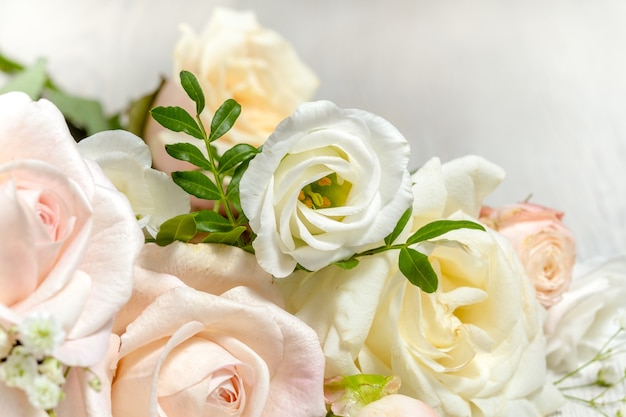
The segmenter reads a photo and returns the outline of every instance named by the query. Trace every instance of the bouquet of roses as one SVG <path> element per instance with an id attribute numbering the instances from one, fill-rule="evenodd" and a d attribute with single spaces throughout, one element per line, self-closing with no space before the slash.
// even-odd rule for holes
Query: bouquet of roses
<path id="1" fill-rule="evenodd" d="M 611 373 L 600 363 L 619 354 L 626 320 L 619 308 L 625 293 L 626 259 L 618 258 L 591 269 L 572 283 L 575 244 L 558 211 L 527 202 L 500 208 L 484 207 L 483 200 L 503 180 L 503 169 L 478 156 L 468 156 L 444 163 L 435 157 L 411 174 L 408 169 L 409 143 L 389 121 L 362 110 L 343 109 L 328 101 L 307 102 L 318 84 L 315 76 L 280 36 L 259 26 L 252 14 L 218 9 L 202 37 L 186 27 L 175 52 L 175 76 L 165 80 L 155 93 L 134 102 L 127 113 L 106 119 L 96 103 L 66 94 L 47 77 L 41 63 L 27 69 L 7 58 L 0 59 L 0 69 L 13 75 L 4 90 L 21 90 L 0 95 L 0 281 L 0 401 L 4 415 L 15 416 L 371 416 L 541 416 L 557 410 L 569 398 L 601 410 L 624 403 L 623 393 L 603 402 L 625 378 L 623 370 Z M 572 394 L 562 383 L 597 365 L 600 370 L 593 383 L 604 390 L 589 401 Z"/>

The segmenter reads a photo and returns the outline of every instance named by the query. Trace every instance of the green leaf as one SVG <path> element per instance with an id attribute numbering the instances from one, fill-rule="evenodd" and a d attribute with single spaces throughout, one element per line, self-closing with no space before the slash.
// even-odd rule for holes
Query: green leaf
<path id="1" fill-rule="evenodd" d="M 126 112 L 128 119 L 126 129 L 140 137 L 143 137 L 144 129 L 152 107 L 156 97 L 162 88 L 166 80 L 162 79 L 159 85 L 154 92 L 147 94 L 140 98 L 131 102 Z"/>
<path id="2" fill-rule="evenodd" d="M 161 246 L 164 246 L 175 241 L 179 241 L 188 242 L 194 237 L 197 231 L 194 218 L 196 213 L 189 213 L 174 217 L 162 223 L 156 237 L 156 243 Z"/>
<path id="3" fill-rule="evenodd" d="M 160 124 L 164 127 L 175 132 L 184 132 L 198 139 L 205 139 L 202 131 L 192 116 L 187 111 L 182 108 L 177 106 L 171 107 L 157 107 L 151 110 L 152 117 Z"/>
<path id="4" fill-rule="evenodd" d="M 232 128 L 241 111 L 241 107 L 234 99 L 228 99 L 219 107 L 212 119 L 210 130 L 209 141 L 212 142 L 222 136 Z"/>
<path id="5" fill-rule="evenodd" d="M 404 229 L 408 222 L 411 217 L 412 211 L 412 207 L 409 207 L 403 214 L 396 225 L 393 231 L 386 237 L 385 237 L 384 241 L 387 246 L 391 245 L 397 239 Z"/>
<path id="6" fill-rule="evenodd" d="M 100 103 L 95 100 L 87 99 L 71 95 L 55 90 L 45 90 L 45 96 L 56 105 L 70 123 L 77 127 L 82 128 L 86 131 L 87 135 L 91 135 L 98 132 L 110 129 L 109 122 Z"/>
<path id="7" fill-rule="evenodd" d="M 194 145 L 189 143 L 174 143 L 176 144 L 165 145 L 166 152 L 171 156 L 179 160 L 185 161 L 205 170 L 211 170 L 212 166 L 209 160 L 204 155 L 200 149 Z"/>
<path id="8" fill-rule="evenodd" d="M 429 261 L 427 256 L 413 249 L 404 247 L 400 251 L 398 264 L 400 270 L 403 274 L 412 284 L 417 286 L 427 293 L 432 293 L 436 291 L 438 284 L 438 279 L 437 275 Z"/>
<path id="9" fill-rule="evenodd" d="M 246 227 L 242 226 L 234 227 L 230 232 L 215 232 L 208 235 L 203 241 L 203 243 L 221 243 L 231 245 L 237 242 L 240 236 L 246 231 Z"/>
<path id="10" fill-rule="evenodd" d="M 463 228 L 480 230 L 485 231 L 483 226 L 473 221 L 463 220 L 436 220 L 422 227 L 407 239 L 406 245 L 410 245 L 437 237 L 450 231 Z"/>
<path id="11" fill-rule="evenodd" d="M 11 74 L 22 71 L 24 68 L 24 66 L 12 60 L 5 56 L 0 53 L 0 71 L 5 72 L 3 73 Z"/>
<path id="12" fill-rule="evenodd" d="M 205 175 L 199 171 L 176 171 L 171 174 L 173 181 L 188 193 L 199 198 L 210 200 L 220 200 L 222 197 L 216 185 Z"/>
<path id="13" fill-rule="evenodd" d="M 239 191 L 239 185 L 242 177 L 249 165 L 249 161 L 245 161 L 236 168 L 227 187 L 226 194 L 228 199 L 238 212 L 242 212 Z"/>
<path id="14" fill-rule="evenodd" d="M 345 270 L 349 270 L 354 268 L 358 265 L 360 261 L 358 259 L 354 258 L 350 258 L 350 259 L 340 261 L 333 263 L 335 265 Z"/>
<path id="15" fill-rule="evenodd" d="M 240 143 L 227 150 L 222 156 L 219 160 L 219 173 L 225 173 L 239 164 L 245 161 L 249 161 L 257 155 L 259 151 L 254 147 L 248 144 Z"/>
<path id="16" fill-rule="evenodd" d="M 20 91 L 29 95 L 32 100 L 36 100 L 41 97 L 47 78 L 45 67 L 46 64 L 44 60 L 40 58 L 31 66 L 18 73 L 5 84 L 0 90 L 0 94 L 12 91 Z"/>
<path id="17" fill-rule="evenodd" d="M 205 104 L 205 100 L 204 95 L 196 77 L 189 71 L 184 70 L 180 72 L 180 77 L 181 83 L 183 88 L 191 99 L 196 103 L 196 114 L 199 115 L 203 111 Z"/>
<path id="18" fill-rule="evenodd" d="M 198 231 L 203 232 L 226 232 L 231 231 L 233 227 L 228 220 L 218 213 L 211 210 L 203 210 L 196 212 L 195 220 L 197 227 Z"/>

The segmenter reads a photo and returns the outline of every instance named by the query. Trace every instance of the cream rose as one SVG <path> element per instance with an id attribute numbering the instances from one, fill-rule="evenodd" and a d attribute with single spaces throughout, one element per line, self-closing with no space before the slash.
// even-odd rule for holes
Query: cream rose
<path id="1" fill-rule="evenodd" d="M 323 380 L 323 356 L 316 335 L 310 328 L 265 297 L 280 299 L 270 277 L 254 263 L 254 257 L 237 248 L 220 245 L 196 245 L 176 243 L 163 249 L 149 243 L 138 263 L 153 270 L 138 267 L 133 298 L 119 316 L 116 328 L 122 330 L 120 354 L 111 388 L 113 417 L 155 416 L 171 417 L 199 415 L 259 416 L 287 415 L 307 417 L 324 415 Z M 188 287 L 183 281 L 194 284 L 207 292 Z"/>
<path id="2" fill-rule="evenodd" d="M 138 137 L 126 131 L 119 130 L 101 132 L 84 139 L 78 143 L 78 149 L 85 158 L 95 161 L 120 192 L 124 193 L 130 202 L 140 225 L 148 236 L 155 237 L 161 224 L 165 221 L 180 214 L 188 213 L 190 209 L 189 195 L 176 185 L 168 175 L 152 168 L 152 158 L 148 146 Z"/>
<path id="3" fill-rule="evenodd" d="M 410 176 L 408 172 L 409 145 L 405 138 L 386 120 L 361 110 L 343 110 L 327 100 L 301 104 L 294 114 L 280 124 L 264 145 L 263 151 L 252 160 L 240 183 L 242 209 L 250 221 L 250 226 L 257 236 L 253 243 L 259 263 L 267 271 L 277 277 L 284 277 L 291 273 L 298 263 L 310 270 L 317 270 L 377 243 L 392 231 L 401 215 L 410 205 L 412 200 Z"/>
<path id="4" fill-rule="evenodd" d="M 398 375 L 403 382 L 399 393 L 423 400 L 443 416 L 538 416 L 550 412 L 561 404 L 562 398 L 556 389 L 546 383 L 545 340 L 542 330 L 542 309 L 511 245 L 496 232 L 461 229 L 442 236 L 434 241 L 420 244 L 419 250 L 427 254 L 439 277 L 439 288 L 432 294 L 427 294 L 409 283 L 396 267 L 397 258 L 388 253 L 363 259 L 362 264 L 349 272 L 330 266 L 315 273 L 296 272 L 293 279 L 278 282 L 285 295 L 287 308 L 314 328 L 320 337 L 327 361 L 327 376 L 361 372 L 369 374 Z M 503 173 L 500 168 L 478 157 L 465 157 L 443 165 L 436 159 L 429 161 L 414 176 L 413 230 L 435 219 L 477 219 L 483 198 L 502 180 Z"/>
<path id="5" fill-rule="evenodd" d="M 194 113 L 194 105 L 187 97 L 178 81 L 178 75 L 181 70 L 191 71 L 196 76 L 206 97 L 206 109 L 201 116 L 208 127 L 213 114 L 226 99 L 235 99 L 242 107 L 241 114 L 235 125 L 225 136 L 214 144 L 222 149 L 238 143 L 247 143 L 256 147 L 262 144 L 280 122 L 294 111 L 298 104 L 311 98 L 319 83 L 317 77 L 299 58 L 288 42 L 276 33 L 259 25 L 254 13 L 218 8 L 214 12 L 210 21 L 201 35 L 196 34 L 189 26 L 182 26 L 182 35 L 174 52 L 174 77 L 166 83 L 157 98 L 156 104 L 166 106 L 179 105 Z M 144 136 L 154 156 L 155 167 L 166 172 L 183 169 L 189 169 L 189 165 L 176 161 L 164 152 L 164 144 L 194 140 L 180 134 L 175 134 L 165 130 L 152 120 L 149 120 Z"/>
<path id="6" fill-rule="evenodd" d="M 143 239 L 127 199 L 115 189 L 98 167 L 82 158 L 59 110 L 51 103 L 45 100 L 34 102 L 23 93 L 11 93 L 0 96 L 0 228 L 2 235 L 0 242 L 0 325 L 6 329 L 13 326 L 23 326 L 18 338 L 23 338 L 22 345 L 29 338 L 27 321 L 36 318 L 42 319 L 58 340 L 39 340 L 48 347 L 39 353 L 32 351 L 34 356 L 50 355 L 68 366 L 87 367 L 97 364 L 106 352 L 113 316 L 128 299 L 132 289 L 132 268 Z M 22 394 L 0 383 L 0 402 L 11 409 L 20 410 L 29 415 L 39 415 Z M 80 407 L 76 407 L 74 416 L 86 411 Z M 74 401 L 69 395 L 66 401 Z M 32 337 L 40 338 L 35 332 Z"/>
<path id="7" fill-rule="evenodd" d="M 572 278 L 576 250 L 574 237 L 570 231 L 562 222 L 563 213 L 540 205 L 528 203 L 521 203 L 495 208 L 484 206 L 479 219 L 509 239 L 521 260 L 529 277 L 533 283 L 539 300 L 544 307 L 550 307 L 559 301 L 562 295 L 568 288 Z"/>

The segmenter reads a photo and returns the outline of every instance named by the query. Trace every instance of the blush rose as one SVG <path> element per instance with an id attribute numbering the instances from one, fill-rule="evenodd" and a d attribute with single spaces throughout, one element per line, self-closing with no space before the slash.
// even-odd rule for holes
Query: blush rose
<path id="1" fill-rule="evenodd" d="M 550 307 L 559 301 L 562 295 L 568 288 L 572 278 L 576 250 L 574 237 L 571 232 L 562 222 L 563 213 L 553 209 L 532 203 L 521 203 L 495 208 L 485 206 L 481 211 L 480 220 L 490 226 L 509 239 L 521 260 L 529 277 L 533 283 L 539 300 L 544 307 Z"/>

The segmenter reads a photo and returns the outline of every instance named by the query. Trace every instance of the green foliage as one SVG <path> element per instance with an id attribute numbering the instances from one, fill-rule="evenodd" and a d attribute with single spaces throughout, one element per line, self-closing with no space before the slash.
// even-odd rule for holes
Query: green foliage
<path id="1" fill-rule="evenodd" d="M 209 142 L 213 142 L 221 137 L 230 130 L 239 116 L 241 111 L 241 107 L 234 99 L 228 99 L 217 110 L 212 120 L 210 128 Z"/>
<path id="2" fill-rule="evenodd" d="M 198 147 L 192 144 L 186 143 L 174 143 L 176 144 L 165 145 L 166 152 L 171 156 L 179 160 L 188 162 L 204 170 L 211 170 L 212 166 L 209 160 L 204 155 Z"/>
<path id="3" fill-rule="evenodd" d="M 164 127 L 175 132 L 183 132 L 198 139 L 204 139 L 204 133 L 191 115 L 181 107 L 175 106 L 170 107 L 157 107 L 151 110 L 152 117 L 160 124 Z"/>
<path id="4" fill-rule="evenodd" d="M 407 245 L 411 245 L 420 242 L 432 239 L 442 235 L 450 231 L 458 229 L 473 229 L 485 231 L 484 227 L 476 222 L 464 220 L 437 220 L 439 221 L 434 221 L 422 227 L 407 239 Z"/>
<path id="5" fill-rule="evenodd" d="M 105 116 L 102 106 L 98 101 L 66 93 L 53 83 L 47 73 L 45 60 L 39 59 L 32 65 L 27 67 L 12 60 L 0 54 L 0 71 L 10 75 L 8 82 L 0 88 L 0 94 L 12 91 L 20 91 L 26 93 L 34 100 L 45 98 L 54 103 L 64 115 L 72 132 L 73 132 L 77 141 L 86 135 L 90 135 L 105 130 L 118 127 L 117 118 L 109 118 Z"/>
<path id="6" fill-rule="evenodd" d="M 438 286 L 438 278 L 429 261 L 427 256 L 414 249 L 406 247 L 400 248 L 398 263 L 399 269 L 403 274 L 412 284 L 417 286 L 427 293 L 431 293 L 435 292 Z"/>
<path id="7" fill-rule="evenodd" d="M 195 76 L 191 73 L 187 71 L 182 71 L 180 74 L 181 85 L 190 98 L 196 103 L 196 114 L 199 115 L 203 111 L 205 104 L 205 100 L 204 95 L 200 86 Z"/>
<path id="8" fill-rule="evenodd" d="M 221 243 L 238 246 L 246 250 L 251 250 L 250 242 L 254 235 L 248 233 L 247 219 L 241 210 L 239 194 L 239 183 L 249 161 L 259 153 L 258 149 L 246 144 L 238 144 L 219 155 L 212 143 L 228 132 L 233 126 L 241 111 L 240 105 L 233 100 L 227 100 L 216 112 L 212 119 L 208 136 L 201 115 L 205 107 L 205 97 L 195 76 L 186 70 L 180 73 L 181 84 L 189 97 L 196 104 L 196 113 L 194 117 L 181 107 L 156 107 L 150 112 L 153 118 L 164 127 L 175 132 L 182 132 L 203 141 L 205 150 L 191 143 L 179 143 L 166 145 L 166 152 L 176 159 L 187 162 L 199 169 L 195 170 L 173 172 L 172 177 L 175 183 L 189 194 L 201 199 L 211 201 L 213 209 L 195 212 L 177 221 L 185 223 L 181 226 L 182 232 L 177 229 L 175 233 L 170 230 L 158 235 L 156 241 L 160 244 L 168 244 L 175 240 Z M 193 236 L 188 236 L 193 231 Z"/>

